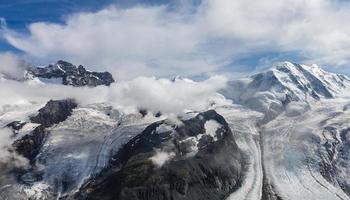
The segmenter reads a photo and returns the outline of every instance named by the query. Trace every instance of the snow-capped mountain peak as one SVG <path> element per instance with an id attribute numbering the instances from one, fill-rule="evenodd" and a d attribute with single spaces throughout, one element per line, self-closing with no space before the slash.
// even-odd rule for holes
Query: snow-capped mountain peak
<path id="1" fill-rule="evenodd" d="M 252 76 L 248 79 L 237 80 L 230 82 L 228 88 L 223 92 L 225 96 L 233 100 L 237 103 L 245 105 L 253 109 L 264 113 L 272 117 L 274 117 L 284 110 L 284 107 L 290 102 L 301 102 L 309 104 L 312 101 L 316 101 L 325 98 L 332 98 L 338 95 L 346 88 L 350 87 L 350 79 L 344 75 L 341 75 L 325 71 L 316 65 L 307 66 L 288 62 L 283 62 L 275 65 L 266 71 Z"/>
<path id="2" fill-rule="evenodd" d="M 301 94 L 310 94 L 313 98 L 317 98 L 324 97 L 329 98 L 335 96 L 343 89 L 348 86 L 350 81 L 346 76 L 328 72 L 325 71 L 315 64 L 309 66 L 305 65 L 301 65 L 293 63 L 288 62 L 284 62 L 276 65 L 272 68 L 270 70 L 280 82 L 284 86 L 289 89 Z"/>

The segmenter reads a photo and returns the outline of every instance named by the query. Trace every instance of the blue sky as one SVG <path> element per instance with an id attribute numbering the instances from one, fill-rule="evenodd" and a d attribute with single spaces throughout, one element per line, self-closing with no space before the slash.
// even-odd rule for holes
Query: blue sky
<path id="1" fill-rule="evenodd" d="M 348 1 L 320 0 L 282 0 L 277 2 L 273 0 L 262 0 L 257 3 L 253 0 L 239 0 L 235 1 L 225 0 L 210 1 L 206 0 L 142 0 L 1 0 L 0 5 L 0 17 L 5 19 L 7 25 L 3 28 L 0 38 L 0 52 L 10 52 L 27 61 L 36 64 L 45 64 L 61 59 L 103 70 L 114 70 L 122 79 L 142 75 L 170 76 L 177 74 L 187 76 L 210 75 L 214 73 L 224 73 L 234 76 L 238 76 L 255 72 L 270 66 L 275 62 L 288 61 L 309 64 L 316 63 L 332 71 L 350 74 L 348 69 L 350 44 L 350 29 L 347 25 L 350 20 L 350 7 Z"/>
<path id="2" fill-rule="evenodd" d="M 49 22 L 64 23 L 64 17 L 70 14 L 77 12 L 92 12 L 100 10 L 109 5 L 114 4 L 119 6 L 126 7 L 132 6 L 136 4 L 140 4 L 141 3 L 133 0 L 0 0 L 0 17 L 4 18 L 9 28 L 21 32 L 27 32 L 27 26 L 32 23 L 44 21 Z M 13 47 L 4 40 L 0 40 L 0 51 L 17 51 L 17 49 Z M 163 4 L 169 3 L 168 0 L 143 0 L 142 4 L 150 5 L 154 5 Z"/>

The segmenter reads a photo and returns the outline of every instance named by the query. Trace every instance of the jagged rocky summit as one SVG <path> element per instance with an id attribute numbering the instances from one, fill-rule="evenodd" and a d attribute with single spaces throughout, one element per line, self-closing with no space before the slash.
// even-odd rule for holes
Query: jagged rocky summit
<path id="1" fill-rule="evenodd" d="M 56 81 L 60 82 L 64 85 L 69 85 L 77 87 L 85 86 L 94 87 L 100 85 L 104 85 L 108 86 L 115 81 L 112 76 L 109 72 L 94 72 L 86 70 L 82 65 L 76 66 L 68 62 L 60 60 L 55 64 L 51 64 L 45 67 L 32 67 L 28 69 L 29 76 L 37 77 L 45 82 L 52 82 Z"/>

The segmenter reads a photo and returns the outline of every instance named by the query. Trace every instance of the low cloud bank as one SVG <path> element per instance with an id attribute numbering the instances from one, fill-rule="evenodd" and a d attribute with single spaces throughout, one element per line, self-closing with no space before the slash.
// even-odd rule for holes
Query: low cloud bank
<path id="1" fill-rule="evenodd" d="M 215 76 L 200 82 L 196 82 L 186 79 L 177 79 L 174 81 L 167 79 L 157 79 L 153 77 L 139 77 L 129 81 L 119 82 L 113 84 L 109 87 L 101 86 L 94 88 L 76 88 L 68 86 L 49 84 L 34 84 L 26 82 L 22 82 L 3 80 L 0 84 L 0 96 L 5 97 L 0 99 L 0 113 L 7 105 L 16 104 L 26 104 L 39 103 L 43 104 L 52 99 L 75 98 L 81 104 L 101 103 L 106 102 L 119 109 L 126 112 L 132 112 L 140 108 L 144 108 L 154 112 L 160 111 L 165 114 L 179 114 L 187 110 L 203 110 L 215 103 L 227 103 L 227 100 L 216 92 L 226 86 L 226 78 L 219 76 Z"/>

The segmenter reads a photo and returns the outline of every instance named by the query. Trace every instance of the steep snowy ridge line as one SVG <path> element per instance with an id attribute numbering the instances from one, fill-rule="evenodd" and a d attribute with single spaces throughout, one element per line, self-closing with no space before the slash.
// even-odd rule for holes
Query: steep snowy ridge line
<path id="1" fill-rule="evenodd" d="M 291 102 L 295 102 L 309 104 L 324 98 L 332 98 L 337 97 L 345 90 L 350 87 L 350 79 L 345 76 L 332 73 L 326 72 L 315 66 L 309 66 L 296 64 L 288 62 L 284 62 L 276 65 L 265 72 L 259 73 L 248 78 L 232 81 L 228 83 L 228 87 L 222 91 L 225 97 L 232 99 L 235 103 L 243 105 L 257 111 L 265 113 L 265 122 L 272 120 L 285 110 L 287 105 Z"/>

